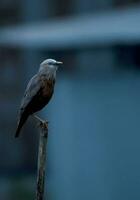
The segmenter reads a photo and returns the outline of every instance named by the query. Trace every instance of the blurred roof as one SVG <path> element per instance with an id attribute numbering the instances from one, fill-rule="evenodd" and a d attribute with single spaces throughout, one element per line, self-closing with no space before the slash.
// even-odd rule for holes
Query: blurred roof
<path id="1" fill-rule="evenodd" d="M 65 49 L 82 47 L 89 46 L 117 44 L 121 44 L 123 43 L 127 44 L 136 43 L 140 43 L 140 5 L 136 7 L 121 9 L 104 13 L 81 16 L 82 15 L 67 18 L 63 18 L 52 21 L 43 22 L 31 24 L 5 28 L 0 31 L 0 44 L 8 46 L 15 46 L 23 48 L 44 48 L 48 50 Z"/>

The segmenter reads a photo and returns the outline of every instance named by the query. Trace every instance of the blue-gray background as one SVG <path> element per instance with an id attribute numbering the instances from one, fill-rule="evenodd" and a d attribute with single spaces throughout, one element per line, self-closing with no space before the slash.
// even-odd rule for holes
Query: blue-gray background
<path id="1" fill-rule="evenodd" d="M 28 81 L 37 71 L 41 61 L 49 57 L 63 61 L 64 65 L 58 70 L 57 79 L 54 96 L 49 104 L 39 115 L 49 120 L 49 134 L 47 150 L 47 161 L 45 194 L 48 200 L 127 200 L 140 200 L 140 94 L 140 30 L 139 26 L 140 18 L 140 4 L 139 0 L 99 0 L 73 0 L 69 1 L 59 0 L 0 0 L 0 7 L 0 113 L 0 199 L 6 200 L 27 199 L 34 199 L 36 185 L 36 174 L 38 143 L 38 132 L 34 121 L 30 118 L 25 126 L 19 139 L 14 139 L 18 109 L 25 88 Z"/>

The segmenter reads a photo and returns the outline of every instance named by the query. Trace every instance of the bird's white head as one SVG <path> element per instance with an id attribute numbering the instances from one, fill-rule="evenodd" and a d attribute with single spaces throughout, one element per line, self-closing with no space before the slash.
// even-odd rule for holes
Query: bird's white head
<path id="1" fill-rule="evenodd" d="M 40 64 L 39 73 L 42 74 L 46 75 L 48 77 L 53 77 L 51 76 L 55 77 L 56 76 L 56 72 L 59 65 L 64 64 L 62 62 L 54 60 L 55 59 L 47 59 L 45 60 Z"/>
<path id="2" fill-rule="evenodd" d="M 40 67 L 45 68 L 43 67 L 47 67 L 57 69 L 59 65 L 64 64 L 62 62 L 54 60 L 55 59 L 47 59 L 43 61 L 40 65 Z"/>

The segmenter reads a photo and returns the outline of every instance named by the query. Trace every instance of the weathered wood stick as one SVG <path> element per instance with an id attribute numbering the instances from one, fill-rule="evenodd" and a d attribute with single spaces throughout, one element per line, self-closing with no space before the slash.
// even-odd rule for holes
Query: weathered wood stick
<path id="1" fill-rule="evenodd" d="M 38 163 L 37 176 L 37 181 L 36 196 L 36 200 L 44 200 L 44 195 L 45 181 L 45 177 L 46 161 L 46 152 L 47 154 L 46 150 L 48 134 L 48 122 L 46 121 L 44 121 L 35 115 L 34 116 L 39 123 L 40 134 L 39 141 L 38 159 Z"/>

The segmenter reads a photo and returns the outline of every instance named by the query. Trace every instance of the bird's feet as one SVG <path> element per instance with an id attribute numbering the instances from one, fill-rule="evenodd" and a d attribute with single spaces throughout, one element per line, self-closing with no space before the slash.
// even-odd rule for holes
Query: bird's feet
<path id="1" fill-rule="evenodd" d="M 43 128 L 48 128 L 48 123 L 50 123 L 46 120 L 41 119 L 41 118 L 34 114 L 33 113 L 33 117 L 37 120 L 38 123 L 39 121 L 39 126 L 41 126 Z"/>

